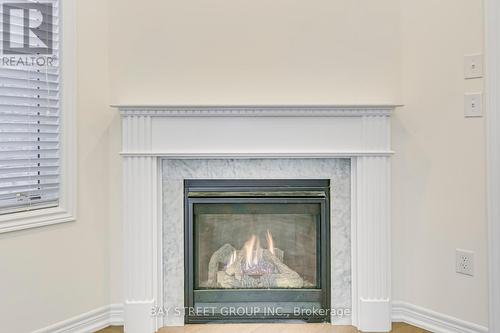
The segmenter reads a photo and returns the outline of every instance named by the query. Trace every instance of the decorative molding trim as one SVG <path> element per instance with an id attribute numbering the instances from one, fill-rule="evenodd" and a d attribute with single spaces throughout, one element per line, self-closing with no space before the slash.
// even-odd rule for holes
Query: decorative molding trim
<path id="1" fill-rule="evenodd" d="M 358 232 L 357 228 L 358 196 L 357 192 L 358 188 L 357 179 L 358 181 L 357 168 L 357 158 L 352 158 L 351 161 L 351 308 L 351 325 L 357 327 L 358 327 L 359 302 L 358 293 Z"/>
<path id="2" fill-rule="evenodd" d="M 209 153 L 190 153 L 182 154 L 159 152 L 121 152 L 120 154 L 125 157 L 142 156 L 146 157 L 149 156 L 154 156 L 166 159 L 263 159 L 286 158 L 294 159 L 295 158 L 299 159 L 304 158 L 318 159 L 329 158 L 347 158 L 368 156 L 384 156 L 388 157 L 393 155 L 394 151 L 352 151 L 350 152 L 313 153 L 229 153 L 225 154 L 221 153 L 217 153 L 213 154 Z"/>
<path id="3" fill-rule="evenodd" d="M 122 117 L 122 148 L 124 151 L 139 152 L 147 152 L 151 151 L 152 143 L 152 117 L 143 115 L 136 115 L 130 116 Z"/>
<path id="4" fill-rule="evenodd" d="M 401 105 L 268 105 L 254 106 L 250 105 L 226 106 L 173 106 L 171 105 L 161 106 L 112 105 L 118 108 L 123 116 L 147 116 L 174 117 L 186 117 L 191 116 L 196 117 L 211 116 L 236 117 L 240 116 L 249 117 L 348 117 L 353 116 L 357 117 L 365 115 L 384 116 L 390 116 L 395 108 Z"/>
<path id="5" fill-rule="evenodd" d="M 409 303 L 398 301 L 392 303 L 392 322 L 403 322 L 437 333 L 488 333 L 488 328 L 453 317 L 430 310 Z M 491 331 L 491 333 L 497 333 L 492 331 Z"/>
<path id="6" fill-rule="evenodd" d="M 74 221 L 76 216 L 62 207 L 53 207 L 51 208 L 46 208 L 35 210 L 22 212 L 18 212 L 6 215 L 0 217 L 0 234 L 10 232 L 39 227 Z"/>
<path id="7" fill-rule="evenodd" d="M 123 325 L 124 320 L 123 313 L 123 304 L 112 304 L 110 305 L 101 307 L 96 309 L 49 326 L 32 332 L 33 333 L 84 333 L 95 332 L 106 327 L 113 325 Z"/>
<path id="8" fill-rule="evenodd" d="M 61 18 L 64 28 L 62 48 L 61 71 L 61 118 L 62 124 L 60 138 L 60 171 L 61 182 L 60 186 L 59 205 L 56 207 L 17 212 L 0 216 L 0 233 L 10 232 L 68 222 L 76 220 L 77 202 L 77 183 L 76 110 L 76 0 L 61 1 Z"/>
<path id="9" fill-rule="evenodd" d="M 489 324 L 490 332 L 495 333 L 500 332 L 500 207 L 498 203 L 500 199 L 500 85 L 500 6 L 497 0 L 485 0 L 485 49 L 486 79 L 485 84 L 486 94 L 487 166 L 487 198 L 488 232 L 489 278 Z"/>

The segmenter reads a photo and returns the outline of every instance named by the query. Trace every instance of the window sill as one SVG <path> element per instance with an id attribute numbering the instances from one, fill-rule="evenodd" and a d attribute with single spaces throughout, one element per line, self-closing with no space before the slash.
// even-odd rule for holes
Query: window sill
<path id="1" fill-rule="evenodd" d="M 13 213 L 0 216 L 0 234 L 15 231 L 45 226 L 74 221 L 76 218 L 72 213 L 60 207 L 52 207 L 54 208 L 49 208 Z"/>

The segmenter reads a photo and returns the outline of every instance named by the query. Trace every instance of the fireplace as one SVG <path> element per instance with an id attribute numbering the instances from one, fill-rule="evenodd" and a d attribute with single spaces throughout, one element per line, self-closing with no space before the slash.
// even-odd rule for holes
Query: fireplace
<path id="1" fill-rule="evenodd" d="M 378 332 L 390 331 L 391 326 L 390 169 L 391 146 L 390 129 L 393 105 L 331 105 L 153 106 L 121 105 L 122 124 L 124 271 L 124 296 L 125 330 L 130 333 L 152 333 L 165 326 L 185 325 L 184 305 L 197 301 L 195 294 L 217 292 L 224 296 L 239 292 L 239 288 L 205 288 L 203 278 L 195 290 L 194 268 L 185 266 L 184 179 L 330 179 L 330 240 L 331 256 L 329 281 L 320 276 L 322 288 L 330 284 L 330 308 L 352 310 L 348 317 L 330 316 L 333 324 L 352 325 L 363 331 Z M 288 259 L 293 253 L 287 244 L 281 244 L 279 232 L 270 228 L 275 249 L 284 250 L 283 263 L 309 283 L 314 280 L 310 266 L 307 274 Z M 261 250 L 267 250 L 267 228 L 263 227 L 228 243 L 239 252 L 255 233 L 254 249 L 258 236 Z M 297 290 L 293 288 L 256 288 L 243 291 L 275 295 Z M 193 274 L 193 280 L 186 281 L 186 269 Z M 253 301 L 252 294 L 248 293 L 245 302 Z M 222 264 L 217 266 L 217 273 L 225 268 Z M 152 316 L 152 310 L 165 309 Z M 310 289 L 297 289 L 307 294 Z M 213 245 L 214 252 L 220 248 Z"/>
<path id="2" fill-rule="evenodd" d="M 185 216 L 185 305 L 192 311 L 186 311 L 185 322 L 190 323 L 224 321 L 303 320 L 309 322 L 328 321 L 327 310 L 330 304 L 329 292 L 330 288 L 330 239 L 329 222 L 330 180 L 213 180 L 184 180 Z"/>

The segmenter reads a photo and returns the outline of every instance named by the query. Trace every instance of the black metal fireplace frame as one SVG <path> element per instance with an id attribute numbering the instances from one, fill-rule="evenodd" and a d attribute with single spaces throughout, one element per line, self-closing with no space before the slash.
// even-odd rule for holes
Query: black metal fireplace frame
<path id="1" fill-rule="evenodd" d="M 322 309 L 330 309 L 330 180 L 301 179 L 288 179 L 266 180 L 258 180 L 184 180 L 184 199 L 185 223 L 184 227 L 185 243 L 185 308 L 189 309 L 195 307 L 195 302 L 206 303 L 216 302 L 232 304 L 242 300 L 260 302 L 286 303 L 303 302 L 319 302 Z M 320 203 L 321 211 L 317 235 L 317 243 L 320 256 L 318 260 L 320 288 L 311 289 L 223 289 L 195 290 L 194 285 L 195 268 L 194 261 L 194 232 L 193 205 L 199 203 L 265 203 Z M 328 322 L 331 318 L 328 312 L 320 314 L 306 315 L 281 314 L 277 315 L 262 314 L 247 316 L 196 315 L 187 310 L 185 314 L 185 323 L 234 322 L 271 322 L 297 320 L 309 322 Z"/>

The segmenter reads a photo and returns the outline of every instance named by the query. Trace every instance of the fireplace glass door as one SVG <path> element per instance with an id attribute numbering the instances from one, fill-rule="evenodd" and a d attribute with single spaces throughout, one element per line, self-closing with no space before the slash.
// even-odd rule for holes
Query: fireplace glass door
<path id="1" fill-rule="evenodd" d="M 329 267 L 328 263 L 329 251 L 328 215 L 329 203 L 329 181 L 323 180 L 205 180 L 185 181 L 186 227 L 186 306 L 192 307 L 217 309 L 211 315 L 192 313 L 186 316 L 186 322 L 221 320 L 234 320 L 281 319 L 275 313 L 267 314 L 263 312 L 240 315 L 236 313 L 223 316 L 222 307 L 245 306 L 261 309 L 279 307 L 284 318 L 303 317 L 294 315 L 296 308 L 324 308 L 328 305 Z M 326 318 L 314 318 L 320 322 Z"/>
<path id="2" fill-rule="evenodd" d="M 317 203 L 302 203 L 295 200 L 268 199 L 256 198 L 253 200 L 227 199 L 225 203 L 195 203 L 193 208 L 194 228 L 195 289 L 265 289 L 316 288 L 320 285 L 318 279 L 319 257 L 317 233 L 321 217 L 321 205 Z"/>

